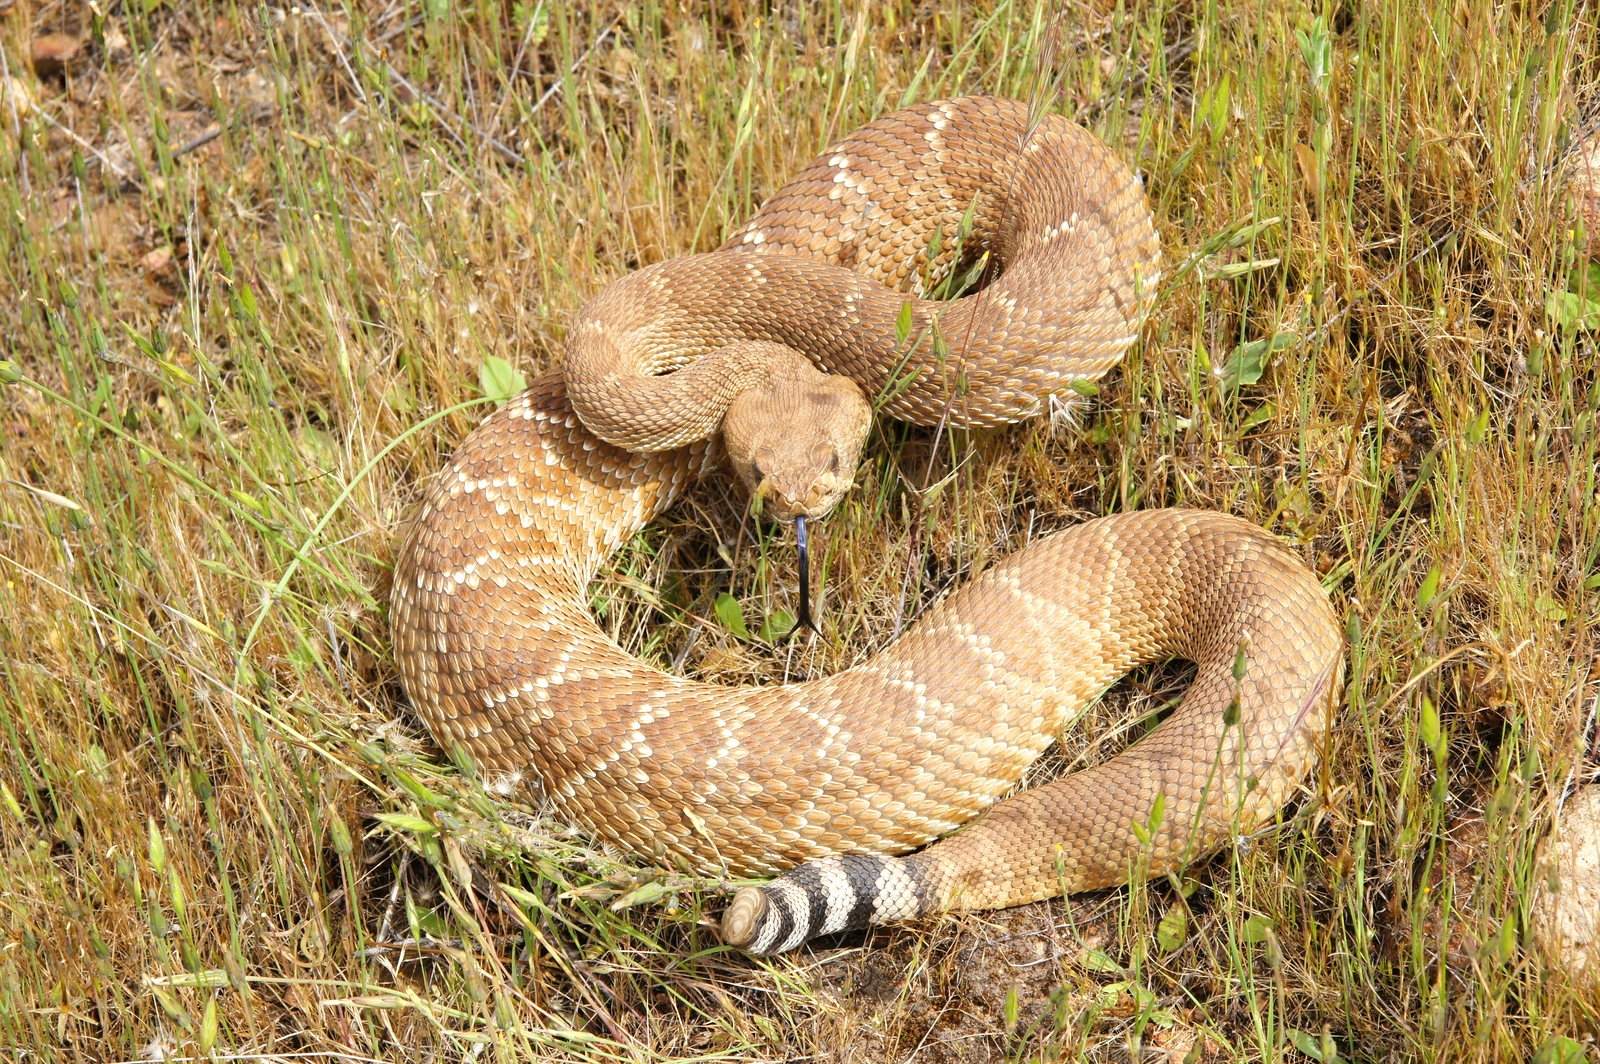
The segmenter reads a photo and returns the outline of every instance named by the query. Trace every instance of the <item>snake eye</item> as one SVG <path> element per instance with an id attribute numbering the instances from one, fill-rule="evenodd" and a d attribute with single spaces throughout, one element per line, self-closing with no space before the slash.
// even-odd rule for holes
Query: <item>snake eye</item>
<path id="1" fill-rule="evenodd" d="M 770 449 L 763 449 L 753 456 L 751 462 L 758 481 L 770 477 L 775 456 Z"/>

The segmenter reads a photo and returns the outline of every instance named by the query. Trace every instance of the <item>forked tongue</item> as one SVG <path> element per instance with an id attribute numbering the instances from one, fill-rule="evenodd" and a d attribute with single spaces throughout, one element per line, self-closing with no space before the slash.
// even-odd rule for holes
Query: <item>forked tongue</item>
<path id="1" fill-rule="evenodd" d="M 802 515 L 795 518 L 797 542 L 799 580 L 799 613 L 795 624 L 788 633 L 779 639 L 777 645 L 782 645 L 795 636 L 803 627 L 821 635 L 811 617 L 810 598 L 809 557 L 806 518 Z"/>

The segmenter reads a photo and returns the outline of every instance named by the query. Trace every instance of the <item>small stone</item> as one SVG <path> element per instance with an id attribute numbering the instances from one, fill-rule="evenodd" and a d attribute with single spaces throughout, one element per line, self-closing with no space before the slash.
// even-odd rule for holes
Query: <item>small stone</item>
<path id="1" fill-rule="evenodd" d="M 1550 835 L 1540 844 L 1538 865 L 1541 877 L 1532 916 L 1535 934 L 1552 959 L 1571 972 L 1600 971 L 1600 786 L 1586 788 L 1568 801 Z"/>
<path id="2" fill-rule="evenodd" d="M 60 76 L 68 63 L 77 57 L 81 48 L 81 42 L 77 37 L 60 33 L 50 33 L 32 40 L 31 51 L 33 68 L 38 78 L 45 79 Z"/>

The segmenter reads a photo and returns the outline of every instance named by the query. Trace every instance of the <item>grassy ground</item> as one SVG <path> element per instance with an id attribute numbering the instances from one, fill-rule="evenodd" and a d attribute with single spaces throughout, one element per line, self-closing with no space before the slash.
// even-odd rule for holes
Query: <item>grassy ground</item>
<path id="1" fill-rule="evenodd" d="M 0 40 L 13 90 L 0 96 L 0 351 L 25 378 L 0 392 L 0 1038 L 19 1059 L 657 1059 L 1493 1060 L 1570 1059 L 1600 1027 L 1600 993 L 1534 947 L 1528 907 L 1549 876 L 1535 846 L 1560 802 L 1592 774 L 1599 586 L 1595 332 L 1586 331 L 1570 161 L 1600 102 L 1594 3 L 1287 5 L 1233 1 L 1069 4 L 1053 23 L 1029 3 L 627 4 L 380 2 L 342 11 L 187 0 L 120 5 L 0 0 Z M 1036 98 L 1100 132 L 1143 171 L 1170 259 L 1157 314 L 1129 358 L 1067 426 L 1042 423 L 973 436 L 882 426 L 858 490 L 821 533 L 829 637 L 780 659 L 729 632 L 728 592 L 750 631 L 794 606 L 790 541 L 741 520 L 729 482 L 715 480 L 622 552 L 594 589 L 597 612 L 627 646 L 681 672 L 733 682 L 815 673 L 858 659 L 985 560 L 1082 516 L 1169 503 L 1220 508 L 1270 526 L 1322 571 L 1351 632 L 1347 696 L 1321 771 L 1272 828 L 1202 865 L 1187 900 L 1169 883 L 839 939 L 769 963 L 727 954 L 700 921 L 721 904 L 718 888 L 618 865 L 543 815 L 530 793 L 496 794 L 440 754 L 408 712 L 389 656 L 385 605 L 393 534 L 423 483 L 511 378 L 552 366 L 575 308 L 608 281 L 647 262 L 708 248 L 831 138 L 905 101 L 978 90 Z M 1054 767 L 1094 761 L 1167 703 L 1180 671 L 1137 676 L 1064 740 Z M 59 75 L 34 77 L 30 41 L 53 30 L 84 41 Z"/>

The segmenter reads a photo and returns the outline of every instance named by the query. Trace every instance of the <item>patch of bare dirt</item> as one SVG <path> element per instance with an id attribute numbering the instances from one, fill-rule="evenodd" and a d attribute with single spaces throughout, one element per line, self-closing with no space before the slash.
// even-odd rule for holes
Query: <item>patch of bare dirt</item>
<path id="1" fill-rule="evenodd" d="M 1110 968 L 1105 954 L 1117 937 L 1118 896 L 1105 894 L 1034 903 L 999 912 L 959 914 L 937 924 L 851 936 L 848 947 L 818 951 L 812 979 L 825 1006 L 816 1043 L 833 1048 L 821 1059 L 837 1064 L 891 1060 L 935 1064 L 1002 1061 L 1016 1058 L 1130 1060 L 1138 1006 L 1123 976 Z M 1189 1013 L 1175 1002 L 1157 1001 L 1153 1010 L 1160 1020 L 1144 1024 L 1137 1040 L 1139 1060 L 1173 1062 L 1219 1059 L 1223 1048 L 1193 1029 Z"/>

